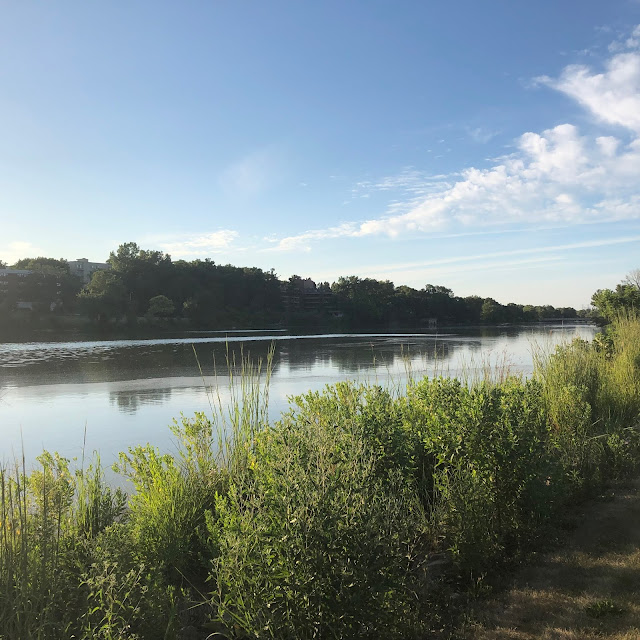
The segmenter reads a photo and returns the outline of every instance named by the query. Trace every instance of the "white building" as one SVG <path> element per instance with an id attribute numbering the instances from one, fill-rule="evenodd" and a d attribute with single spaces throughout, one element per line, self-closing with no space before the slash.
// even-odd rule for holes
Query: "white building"
<path id="1" fill-rule="evenodd" d="M 93 273 L 100 270 L 106 270 L 111 269 L 111 264 L 105 263 L 89 262 L 87 258 L 83 258 L 68 262 L 71 274 L 80 277 L 85 284 L 89 282 Z"/>

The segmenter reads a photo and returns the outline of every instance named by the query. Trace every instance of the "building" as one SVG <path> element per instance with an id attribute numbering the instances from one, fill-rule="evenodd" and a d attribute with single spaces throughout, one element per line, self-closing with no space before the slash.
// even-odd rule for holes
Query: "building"
<path id="1" fill-rule="evenodd" d="M 14 300 L 20 299 L 20 294 L 24 291 L 26 283 L 26 277 L 33 272 L 30 270 L 6 269 L 0 269 L 0 301 L 10 298 Z"/>
<path id="2" fill-rule="evenodd" d="M 87 258 L 82 258 L 68 262 L 71 274 L 80 277 L 85 285 L 90 281 L 90 279 L 94 272 L 98 271 L 111 269 L 111 265 L 107 263 L 90 262 Z"/>
<path id="3" fill-rule="evenodd" d="M 295 277 L 282 284 L 282 293 L 284 305 L 287 312 L 318 312 L 322 310 L 332 313 L 334 312 L 335 299 L 330 289 L 318 288 L 315 282 L 309 278 L 304 280 L 300 278 Z"/>

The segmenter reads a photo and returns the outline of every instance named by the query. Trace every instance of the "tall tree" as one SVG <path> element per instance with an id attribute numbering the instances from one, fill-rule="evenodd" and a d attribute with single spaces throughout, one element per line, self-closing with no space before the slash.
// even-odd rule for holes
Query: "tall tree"
<path id="1" fill-rule="evenodd" d="M 599 290 L 594 293 L 592 297 L 592 303 L 600 316 L 607 319 L 611 319 L 621 311 L 640 310 L 640 290 L 634 286 L 629 284 L 617 284 L 615 291 L 610 289 Z"/>
<path id="2" fill-rule="evenodd" d="M 634 287 L 640 291 L 640 269 L 634 269 L 627 274 L 623 282 L 623 283 Z"/>
<path id="3" fill-rule="evenodd" d="M 12 268 L 16 269 L 37 271 L 45 273 L 53 273 L 70 274 L 70 270 L 69 263 L 63 258 L 59 259 L 49 258 L 40 256 L 35 258 L 22 258 L 12 265 Z"/>
<path id="4" fill-rule="evenodd" d="M 87 315 L 98 320 L 105 320 L 116 318 L 124 313 L 127 307 L 128 295 L 120 274 L 110 270 L 102 270 L 94 273 L 91 280 L 78 297 L 79 305 Z"/>
<path id="5" fill-rule="evenodd" d="M 119 275 L 127 292 L 129 301 L 129 312 L 134 315 L 142 314 L 147 310 L 149 300 L 153 297 L 164 293 L 171 275 L 172 267 L 171 256 L 160 251 L 141 249 L 134 241 L 119 246 L 116 252 L 111 252 L 107 261 L 111 264 L 113 271 Z"/>
<path id="6" fill-rule="evenodd" d="M 69 264 L 65 259 L 58 259 L 39 256 L 35 258 L 22 258 L 11 266 L 15 269 L 33 271 L 25 278 L 24 288 L 21 294 L 24 300 L 34 303 L 36 309 L 45 312 L 53 308 L 70 311 L 75 307 L 77 295 L 83 285 L 79 277 L 71 274 Z"/>

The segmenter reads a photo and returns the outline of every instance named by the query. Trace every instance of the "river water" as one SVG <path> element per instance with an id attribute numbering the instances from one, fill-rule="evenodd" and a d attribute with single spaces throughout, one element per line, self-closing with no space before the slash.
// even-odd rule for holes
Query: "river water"
<path id="1" fill-rule="evenodd" d="M 294 335 L 278 332 L 185 334 L 167 339 L 72 342 L 0 343 L 0 460 L 8 461 L 23 451 L 29 465 L 44 448 L 72 458 L 97 449 L 106 465 L 116 460 L 118 452 L 147 441 L 166 451 L 174 447 L 168 425 L 182 413 L 188 417 L 198 410 L 210 413 L 210 388 L 216 388 L 224 403 L 229 393 L 229 380 L 226 362 L 227 350 L 240 359 L 240 350 L 254 361 L 265 358 L 272 344 L 274 349 L 269 404 L 270 417 L 275 420 L 288 405 L 287 397 L 347 379 L 404 387 L 409 371 L 415 378 L 427 375 L 482 376 L 487 368 L 532 374 L 534 349 L 552 350 L 554 345 L 578 337 L 591 339 L 597 329 L 590 325 L 564 323 L 522 327 L 475 328 L 441 333 Z"/>

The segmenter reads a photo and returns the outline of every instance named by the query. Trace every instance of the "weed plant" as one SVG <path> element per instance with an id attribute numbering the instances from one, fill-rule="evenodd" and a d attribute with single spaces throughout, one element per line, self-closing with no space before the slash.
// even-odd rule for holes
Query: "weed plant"
<path id="1" fill-rule="evenodd" d="M 205 637 L 298 639 L 315 638 L 420 638 L 441 626 L 447 588 L 478 585 L 476 579 L 531 548 L 567 504 L 637 469 L 640 458 L 640 319 L 628 314 L 615 320 L 605 335 L 590 343 L 578 340 L 545 354 L 538 350 L 532 379 L 511 375 L 507 366 L 465 381 L 441 377 L 409 381 L 406 390 L 345 382 L 291 399 L 290 410 L 271 426 L 267 421 L 268 384 L 271 362 L 251 364 L 249 357 L 227 355 L 230 389 L 225 395 L 218 386 L 209 391 L 211 415 L 182 416 L 172 427 L 177 451 L 168 455 L 147 444 L 122 453 L 117 467 L 134 485 L 129 497 L 105 484 L 99 459 L 73 473 L 68 460 L 45 452 L 37 469 L 28 474 L 23 463 L 0 469 L 0 638 L 13 640 L 78 638 L 131 639 Z"/>

